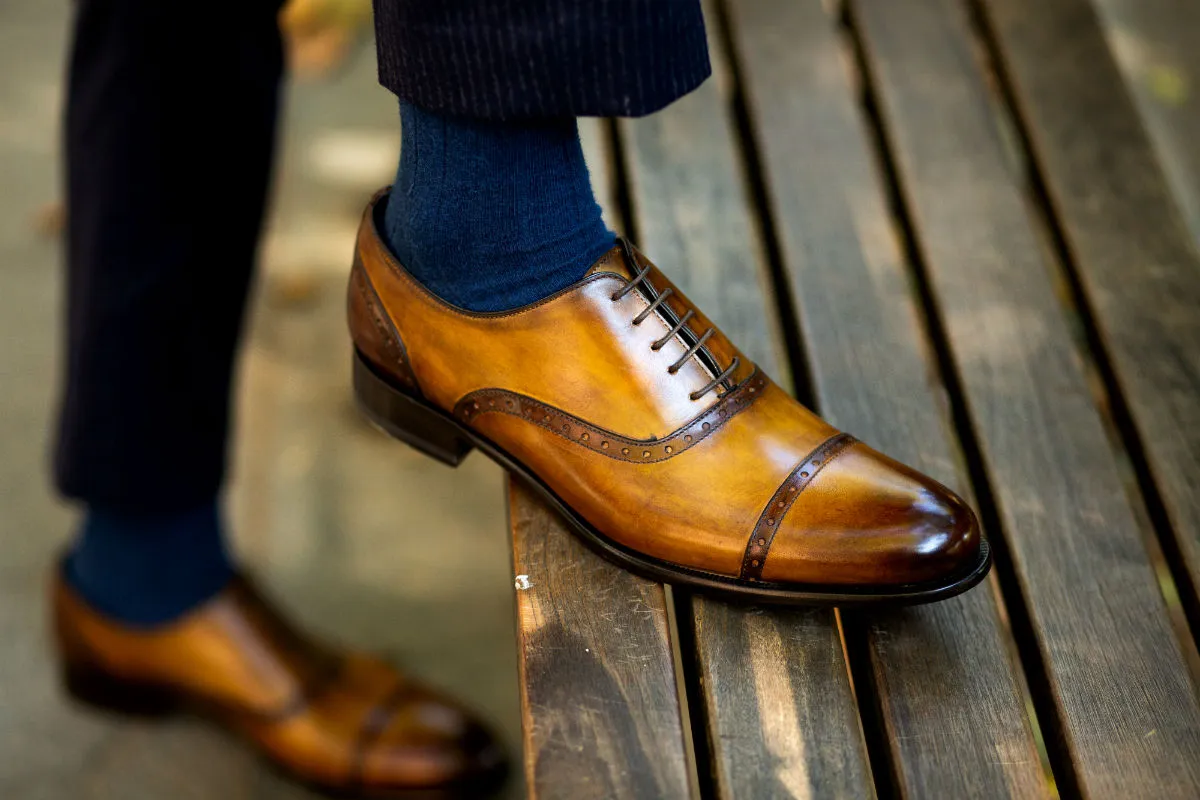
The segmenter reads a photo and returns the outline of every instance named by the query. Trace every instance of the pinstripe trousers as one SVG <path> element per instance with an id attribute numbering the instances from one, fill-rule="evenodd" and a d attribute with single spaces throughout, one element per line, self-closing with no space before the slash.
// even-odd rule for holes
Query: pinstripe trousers
<path id="1" fill-rule="evenodd" d="M 380 82 L 402 98 L 435 112 L 491 119 L 560 116 L 638 116 L 653 112 L 698 86 L 710 73 L 704 23 L 699 0 L 374 0 Z"/>
<path id="2" fill-rule="evenodd" d="M 172 4 L 153 0 L 76 0 L 65 126 L 67 173 L 67 298 L 65 373 L 55 456 L 56 483 L 63 494 L 101 508 L 126 513 L 183 511 L 212 500 L 223 481 L 230 416 L 230 387 L 273 156 L 282 55 L 276 16 L 280 0 L 260 0 L 239 4 L 239 25 L 218 13 L 196 13 L 181 24 Z M 644 114 L 661 107 L 703 81 L 710 72 L 699 0 L 376 0 L 380 79 L 400 97 L 436 112 L 485 118 Z"/>

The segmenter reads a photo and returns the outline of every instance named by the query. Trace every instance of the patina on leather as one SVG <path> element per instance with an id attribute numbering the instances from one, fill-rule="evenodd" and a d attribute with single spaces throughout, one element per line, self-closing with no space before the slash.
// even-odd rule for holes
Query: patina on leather
<path id="1" fill-rule="evenodd" d="M 447 796 L 473 796 L 502 776 L 501 752 L 487 731 L 456 703 L 425 687 L 373 656 L 331 650 L 294 631 L 245 579 L 238 579 L 221 594 L 176 622 L 148 629 L 129 628 L 94 610 L 56 574 L 52 587 L 53 630 L 68 691 L 86 702 L 119 711 L 158 715 L 183 709 L 201 713 L 241 735 L 275 763 L 304 780 L 325 788 L 377 796 L 402 796 L 409 790 L 445 791 Z"/>
<path id="2" fill-rule="evenodd" d="M 383 312 L 380 301 L 361 263 L 357 259 L 351 271 L 350 284 L 347 296 L 347 315 L 351 328 L 357 331 L 356 347 L 376 364 L 386 365 L 390 374 L 406 388 L 419 395 L 419 391 L 409 365 L 407 353 L 392 323 Z"/>
<path id="3" fill-rule="evenodd" d="M 623 242 L 602 257 L 578 283 L 538 303 L 505 313 L 475 313 L 452 307 L 425 290 L 385 248 L 375 226 L 375 206 L 382 194 L 367 208 L 359 234 L 355 269 L 365 275 L 404 348 L 412 379 L 425 402 L 498 447 L 532 473 L 603 537 L 660 563 L 748 584 L 890 587 L 917 584 L 970 570 L 986 553 L 974 515 L 953 492 L 837 431 L 780 389 L 650 262 Z M 352 317 L 351 336 L 373 370 L 400 388 L 407 378 L 371 348 L 373 332 Z M 803 467 L 831 447 L 818 470 Z"/>

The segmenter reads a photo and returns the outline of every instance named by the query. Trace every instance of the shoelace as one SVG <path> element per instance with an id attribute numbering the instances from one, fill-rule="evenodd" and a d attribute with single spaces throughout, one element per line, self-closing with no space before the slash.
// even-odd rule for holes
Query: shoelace
<path id="1" fill-rule="evenodd" d="M 718 387 L 736 371 L 741 360 L 735 355 L 731 363 L 702 388 L 690 393 L 689 397 L 693 402 L 700 399 Z M 668 374 L 675 375 L 682 366 L 702 349 L 707 341 L 715 332 L 715 328 L 711 327 L 699 336 L 678 360 L 668 367 Z M 646 279 L 652 267 L 648 264 L 639 268 L 636 274 L 626 282 L 624 286 L 610 296 L 613 302 L 617 302 L 634 290 L 639 285 L 644 283 L 653 290 L 652 286 Z M 666 334 L 651 345 L 651 349 L 656 352 L 686 328 L 687 324 L 696 314 L 689 308 L 684 315 L 670 328 Z M 660 292 L 633 320 L 633 325 L 639 325 L 674 293 L 674 289 L 669 287 Z M 620 238 L 620 244 L 627 263 L 634 265 L 639 264 L 627 240 Z M 694 338 L 694 332 L 687 328 Z"/>

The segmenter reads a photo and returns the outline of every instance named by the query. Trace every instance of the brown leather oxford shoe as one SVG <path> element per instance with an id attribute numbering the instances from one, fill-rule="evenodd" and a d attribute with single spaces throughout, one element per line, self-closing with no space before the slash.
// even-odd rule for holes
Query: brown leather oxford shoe
<path id="1" fill-rule="evenodd" d="M 953 596 L 981 581 L 990 565 L 990 553 L 972 511 L 950 490 L 831 427 L 780 389 L 732 344 L 662 273 L 623 239 L 578 282 L 543 301 L 505 313 L 476 313 L 453 307 L 431 294 L 390 254 L 377 232 L 378 194 L 364 214 L 350 280 L 348 312 L 355 349 L 355 391 L 367 416 L 395 437 L 452 465 L 478 447 L 544 495 L 584 540 L 609 559 L 650 578 L 757 601 L 798 603 L 925 602 Z"/>
<path id="2" fill-rule="evenodd" d="M 390 665 L 367 655 L 336 653 L 299 635 L 242 579 L 177 622 L 144 630 L 125 626 L 94 611 L 58 576 L 52 588 L 54 632 L 68 693 L 89 705 L 126 713 L 155 716 L 180 711 L 199 712 L 254 744 L 271 762 L 319 788 L 368 797 L 479 798 L 503 780 L 503 753 L 488 732 L 457 704 L 405 677 Z"/>

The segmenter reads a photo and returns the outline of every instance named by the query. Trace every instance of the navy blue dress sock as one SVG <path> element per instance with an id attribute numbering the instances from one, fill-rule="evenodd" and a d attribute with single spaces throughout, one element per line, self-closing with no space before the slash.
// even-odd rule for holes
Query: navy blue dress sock
<path id="1" fill-rule="evenodd" d="M 574 117 L 521 123 L 489 122 L 440 116 L 401 101 L 402 148 L 396 181 L 384 213 L 384 237 L 401 263 L 432 292 L 451 304 L 475 311 L 504 311 L 535 302 L 579 280 L 593 263 L 614 245 L 614 236 L 601 219 L 601 210 L 594 197 Z"/>
<path id="2" fill-rule="evenodd" d="M 86 513 L 77 540 L 65 563 L 65 578 L 96 611 L 133 626 L 153 626 L 174 621 L 220 592 L 235 574 L 225 544 L 218 505 L 215 501 L 183 513 L 147 515 L 118 514 L 93 508 Z"/>

